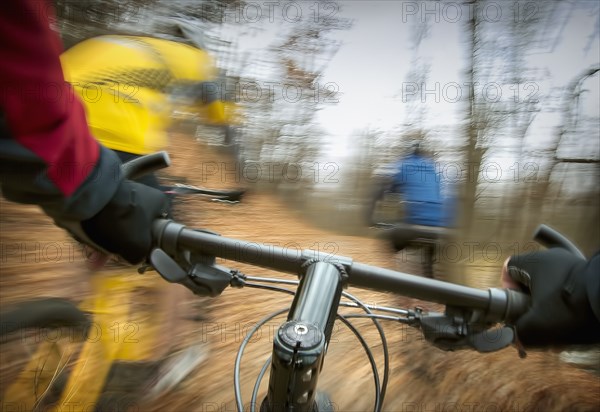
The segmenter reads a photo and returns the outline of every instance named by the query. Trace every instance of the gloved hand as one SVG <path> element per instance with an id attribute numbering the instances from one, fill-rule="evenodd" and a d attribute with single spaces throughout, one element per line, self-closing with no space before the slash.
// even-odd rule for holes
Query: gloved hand
<path id="1" fill-rule="evenodd" d="M 548 250 L 510 257 L 505 263 L 502 273 L 503 286 L 514 289 L 520 289 L 531 294 L 532 300 L 531 308 L 517 320 L 515 325 L 519 341 L 526 346 L 545 346 L 555 344 L 580 344 L 600 342 L 600 323 L 594 314 L 588 297 L 586 281 L 589 270 L 597 270 L 590 261 L 584 260 L 561 248 L 553 248 Z"/>
<path id="2" fill-rule="evenodd" d="M 149 253 L 152 245 L 151 230 L 153 221 L 158 218 L 167 216 L 168 208 L 168 200 L 165 194 L 158 190 L 142 184 L 127 180 L 122 180 L 115 194 L 106 206 L 94 216 L 81 222 L 81 227 L 89 239 L 106 251 L 119 255 L 132 264 L 141 262 Z"/>

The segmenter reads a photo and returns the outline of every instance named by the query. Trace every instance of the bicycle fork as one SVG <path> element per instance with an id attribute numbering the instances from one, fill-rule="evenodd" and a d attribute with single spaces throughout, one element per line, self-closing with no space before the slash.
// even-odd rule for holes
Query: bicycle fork
<path id="1" fill-rule="evenodd" d="M 321 412 L 333 410 L 327 398 L 316 392 L 318 378 L 322 368 L 341 296 L 345 270 L 341 265 L 319 261 L 309 262 L 306 273 L 302 278 L 286 322 L 280 326 L 274 340 L 268 393 L 261 405 L 260 412 L 286 411 Z"/>

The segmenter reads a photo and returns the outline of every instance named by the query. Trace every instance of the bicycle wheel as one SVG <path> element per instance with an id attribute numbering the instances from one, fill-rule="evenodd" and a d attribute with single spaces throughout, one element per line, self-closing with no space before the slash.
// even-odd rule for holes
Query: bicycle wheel
<path id="1" fill-rule="evenodd" d="M 81 346 L 81 342 L 85 339 L 90 322 L 86 315 L 70 302 L 62 299 L 42 299 L 17 305 L 3 312 L 0 316 L 0 389 L 2 410 L 45 410 L 58 400 L 67 380 L 69 364 L 75 361 Z"/>

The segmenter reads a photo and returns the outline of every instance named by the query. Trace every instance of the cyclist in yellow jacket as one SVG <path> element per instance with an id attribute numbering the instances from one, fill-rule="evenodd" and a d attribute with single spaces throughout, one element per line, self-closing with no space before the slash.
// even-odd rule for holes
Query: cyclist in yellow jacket
<path id="1" fill-rule="evenodd" d="M 199 115 L 200 121 L 209 124 L 226 126 L 233 123 L 233 108 L 225 103 L 218 86 L 218 72 L 212 57 L 204 50 L 186 44 L 168 40 L 147 37 L 109 35 L 87 39 L 61 54 L 61 62 L 65 77 L 84 104 L 90 129 L 94 137 L 107 147 L 117 152 L 126 159 L 133 155 L 147 154 L 167 147 L 167 130 L 174 105 L 174 92 L 187 98 L 184 104 Z"/>

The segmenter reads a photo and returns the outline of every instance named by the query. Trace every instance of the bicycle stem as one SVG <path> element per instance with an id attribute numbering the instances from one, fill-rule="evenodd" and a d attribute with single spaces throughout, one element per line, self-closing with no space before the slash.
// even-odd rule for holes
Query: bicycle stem
<path id="1" fill-rule="evenodd" d="M 261 412 L 270 412 L 282 410 L 291 410 L 301 412 L 319 411 L 319 406 L 315 404 L 315 400 L 318 378 L 323 365 L 326 349 L 329 343 L 342 292 L 343 268 L 329 263 L 315 261 L 308 266 L 306 273 L 301 280 L 286 322 L 278 328 L 278 334 L 274 337 L 273 348 L 272 365 L 269 382 L 269 390 L 260 408 Z"/>

